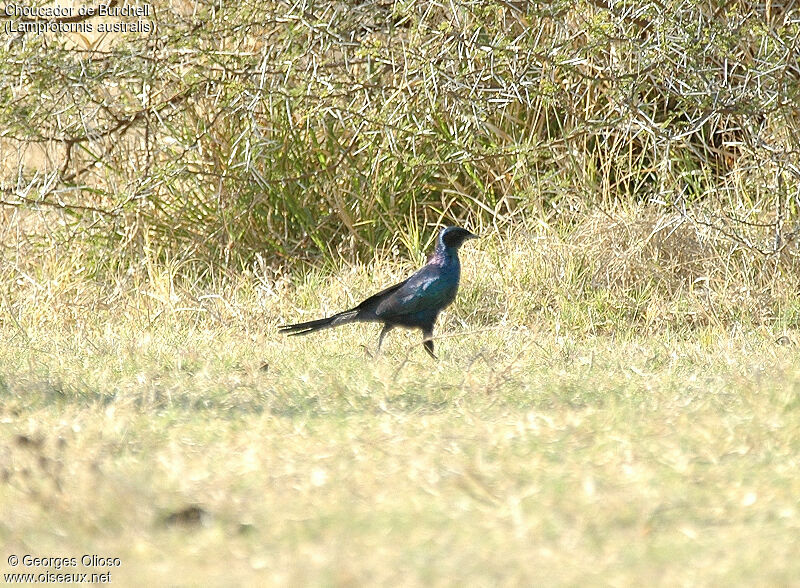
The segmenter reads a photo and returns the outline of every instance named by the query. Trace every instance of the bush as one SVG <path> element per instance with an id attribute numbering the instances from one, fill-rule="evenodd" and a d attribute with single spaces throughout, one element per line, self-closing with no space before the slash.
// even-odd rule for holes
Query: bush
<path id="1" fill-rule="evenodd" d="M 421 245 L 423 226 L 447 222 L 504 225 L 521 215 L 570 224 L 588 208 L 611 208 L 633 200 L 678 212 L 697 226 L 707 226 L 758 254 L 772 255 L 792 242 L 800 187 L 798 110 L 800 82 L 796 45 L 800 22 L 795 4 L 721 4 L 697 0 L 664 2 L 460 2 L 245 2 L 155 3 L 155 32 L 118 35 L 26 34 L 0 50 L 0 113 L 3 204 L 8 207 L 58 210 L 47 226 L 72 243 L 91 244 L 102 259 L 128 262 L 145 248 L 165 256 L 240 265 L 260 253 L 270 262 L 301 258 L 358 256 L 376 246 Z"/>

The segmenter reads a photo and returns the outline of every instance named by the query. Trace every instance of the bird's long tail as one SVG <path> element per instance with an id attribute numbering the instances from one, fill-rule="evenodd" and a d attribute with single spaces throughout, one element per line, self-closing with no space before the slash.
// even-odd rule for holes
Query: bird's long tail
<path id="1" fill-rule="evenodd" d="M 325 318 L 301 323 L 279 326 L 279 332 L 287 334 L 291 336 L 308 334 L 320 330 L 356 321 L 358 313 L 358 310 L 350 310 Z"/>

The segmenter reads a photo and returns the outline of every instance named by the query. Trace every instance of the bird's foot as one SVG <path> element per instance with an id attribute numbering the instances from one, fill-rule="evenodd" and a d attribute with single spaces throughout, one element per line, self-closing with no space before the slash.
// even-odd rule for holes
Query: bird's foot
<path id="1" fill-rule="evenodd" d="M 433 341 L 431 340 L 424 340 L 423 343 L 425 350 L 434 360 L 438 360 L 438 358 L 434 353 L 434 348 Z"/>

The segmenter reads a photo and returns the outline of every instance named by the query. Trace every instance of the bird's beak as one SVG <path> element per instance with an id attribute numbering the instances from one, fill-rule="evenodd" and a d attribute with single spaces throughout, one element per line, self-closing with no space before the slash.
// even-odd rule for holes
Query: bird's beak
<path id="1" fill-rule="evenodd" d="M 465 237 L 468 239 L 477 239 L 480 237 L 470 232 L 467 233 L 469 234 Z"/>

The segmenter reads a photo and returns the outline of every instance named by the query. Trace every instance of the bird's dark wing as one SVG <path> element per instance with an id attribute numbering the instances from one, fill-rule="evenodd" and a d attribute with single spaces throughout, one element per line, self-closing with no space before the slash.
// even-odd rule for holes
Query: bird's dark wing
<path id="1" fill-rule="evenodd" d="M 428 265 L 422 268 L 397 287 L 380 301 L 376 308 L 377 317 L 388 319 L 433 310 L 437 312 L 452 302 L 453 297 L 458 284 L 458 274 L 443 273 L 439 267 Z"/>
<path id="2" fill-rule="evenodd" d="M 387 288 L 371 296 L 352 309 L 352 310 L 365 311 L 367 312 L 372 311 L 384 300 L 393 293 L 405 285 L 412 278 L 408 278 L 401 282 Z"/>

